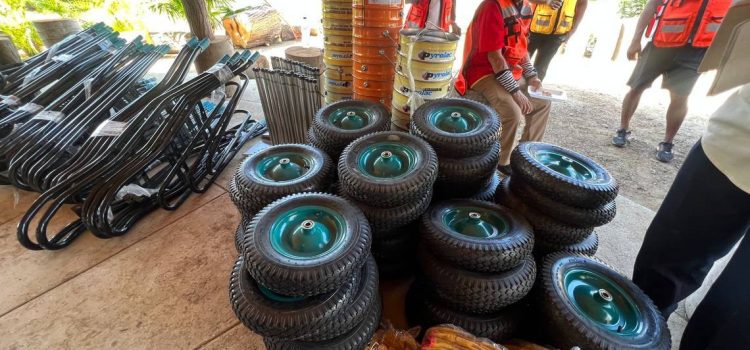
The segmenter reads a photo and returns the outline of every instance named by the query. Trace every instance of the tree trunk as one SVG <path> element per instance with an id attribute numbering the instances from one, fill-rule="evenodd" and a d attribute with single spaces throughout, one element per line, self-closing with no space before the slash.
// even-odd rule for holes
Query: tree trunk
<path id="1" fill-rule="evenodd" d="M 4 36 L 0 35 L 0 65 L 8 64 L 17 63 L 21 62 L 21 60 L 16 47 L 10 39 L 9 37 Z"/>
<path id="2" fill-rule="evenodd" d="M 211 42 L 208 48 L 197 57 L 195 61 L 196 68 L 199 73 L 208 69 L 226 54 L 230 55 L 234 53 L 233 47 L 226 37 L 216 38 L 211 27 L 208 10 L 204 0 L 182 0 L 189 26 L 194 37 L 201 39 L 208 38 Z"/>

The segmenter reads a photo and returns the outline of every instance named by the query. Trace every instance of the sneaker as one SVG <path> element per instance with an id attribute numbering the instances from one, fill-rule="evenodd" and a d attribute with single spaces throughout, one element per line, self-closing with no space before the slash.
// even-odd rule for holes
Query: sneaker
<path id="1" fill-rule="evenodd" d="M 497 168 L 501 173 L 507 176 L 511 176 L 512 174 L 512 170 L 510 165 L 509 164 L 507 165 L 499 165 Z"/>
<path id="2" fill-rule="evenodd" d="M 656 157 L 660 162 L 668 163 L 672 161 L 674 157 L 674 155 L 672 151 L 673 145 L 672 143 L 660 142 L 657 149 Z"/>
<path id="3" fill-rule="evenodd" d="M 612 140 L 612 144 L 617 147 L 625 147 L 629 142 L 628 137 L 630 136 L 631 132 L 625 129 L 618 129 L 615 136 L 614 136 Z"/>

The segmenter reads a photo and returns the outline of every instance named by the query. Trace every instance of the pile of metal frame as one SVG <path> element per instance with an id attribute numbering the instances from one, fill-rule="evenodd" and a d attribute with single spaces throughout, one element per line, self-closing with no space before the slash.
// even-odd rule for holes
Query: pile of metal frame
<path id="1" fill-rule="evenodd" d="M 18 224 L 17 238 L 24 247 L 34 250 L 64 248 L 87 229 L 100 239 L 123 235 L 141 218 L 157 208 L 176 209 L 193 193 L 205 192 L 245 142 L 267 131 L 264 124 L 252 119 L 249 112 L 235 108 L 249 81 L 243 73 L 260 57 L 247 51 L 225 57 L 212 68 L 185 82 L 189 69 L 197 55 L 209 45 L 207 40 L 192 40 L 180 51 L 169 70 L 158 84 L 142 77 L 153 63 L 166 52 L 166 47 L 156 47 L 136 41 L 111 50 L 94 68 L 83 64 L 91 57 L 79 56 L 79 74 L 64 74 L 60 79 L 48 82 L 47 86 L 68 86 L 68 90 L 57 90 L 55 99 L 30 115 L 19 117 L 20 104 L 9 106 L 5 118 L 15 114 L 13 121 L 7 120 L 14 130 L 0 140 L 0 155 L 7 163 L 7 181 L 18 187 L 42 192 Z M 78 217 L 69 223 L 56 219 L 58 211 L 71 203 Z M 233 87 L 238 92 L 230 98 L 217 93 L 226 87 Z"/>
<path id="2" fill-rule="evenodd" d="M 312 117 L 321 107 L 321 93 L 318 81 L 319 69 L 307 66 L 298 62 L 277 58 L 272 58 L 272 65 L 291 69 L 275 69 L 253 68 L 265 117 L 267 122 L 271 140 L 273 144 L 293 143 L 307 143 L 307 132 L 312 122 Z"/>

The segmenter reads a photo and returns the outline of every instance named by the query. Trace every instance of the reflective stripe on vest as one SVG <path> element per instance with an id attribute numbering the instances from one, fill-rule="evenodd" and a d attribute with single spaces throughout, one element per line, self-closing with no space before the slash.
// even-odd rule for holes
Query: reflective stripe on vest
<path id="1" fill-rule="evenodd" d="M 733 0 L 670 0 L 665 3 L 662 13 L 656 18 L 658 22 L 653 37 L 653 44 L 657 47 L 678 47 L 690 44 L 694 47 L 704 48 L 710 46 L 721 23 Z"/>
<path id="2" fill-rule="evenodd" d="M 531 23 L 531 32 L 541 34 L 566 34 L 572 30 L 577 0 L 564 0 L 560 8 L 556 10 L 550 6 L 545 4 L 537 5 L 534 11 L 534 17 Z"/>

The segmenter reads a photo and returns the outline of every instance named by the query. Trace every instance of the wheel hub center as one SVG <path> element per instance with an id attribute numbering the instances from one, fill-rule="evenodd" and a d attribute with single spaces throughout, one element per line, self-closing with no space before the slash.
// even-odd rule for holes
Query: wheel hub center
<path id="1" fill-rule="evenodd" d="M 603 289 L 599 289 L 598 292 L 598 296 L 603 300 L 607 302 L 609 302 L 613 301 L 613 297 L 612 296 L 607 290 Z"/>

